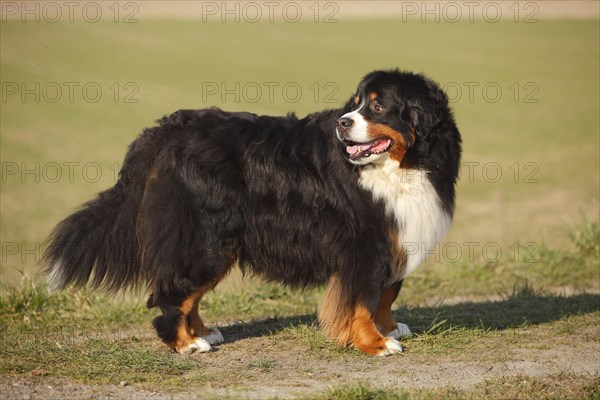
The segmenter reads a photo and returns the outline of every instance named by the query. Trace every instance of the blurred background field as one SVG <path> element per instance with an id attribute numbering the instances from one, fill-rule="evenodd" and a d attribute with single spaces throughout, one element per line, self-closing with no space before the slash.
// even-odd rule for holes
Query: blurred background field
<path id="1" fill-rule="evenodd" d="M 336 108 L 348 99 L 363 75 L 374 69 L 398 68 L 425 73 L 447 89 L 464 142 L 462 176 L 458 186 L 458 206 L 454 224 L 442 250 L 416 273 L 415 283 L 434 277 L 433 271 L 450 273 L 461 265 L 494 265 L 499 248 L 502 260 L 510 259 L 525 272 L 538 268 L 545 246 L 561 249 L 573 245 L 568 233 L 582 226 L 592 227 L 586 238 L 592 242 L 591 264 L 586 267 L 583 287 L 597 290 L 597 232 L 599 187 L 600 29 L 592 11 L 567 20 L 541 6 L 535 20 L 525 21 L 525 8 L 516 22 L 512 15 L 493 23 L 482 19 L 423 23 L 417 16 L 408 20 L 393 14 L 361 12 L 358 2 L 336 2 L 339 13 L 325 23 L 326 3 L 321 3 L 318 23 L 311 14 L 294 23 L 279 18 L 272 22 L 222 22 L 216 17 L 203 22 L 199 15 L 166 6 L 145 7 L 142 1 L 132 21 L 124 22 L 130 10 L 123 7 L 116 23 L 111 13 L 94 24 L 84 20 L 23 23 L 17 18 L 3 19 L 0 36 L 2 96 L 0 121 L 2 172 L 0 214 L 1 256 L 0 283 L 18 286 L 22 274 L 36 275 L 44 241 L 53 226 L 94 194 L 112 185 L 129 143 L 155 120 L 180 108 L 216 107 L 275 115 L 294 111 L 300 116 L 326 108 Z M 246 284 L 235 274 L 219 290 L 237 289 Z M 472 287 L 457 290 L 453 295 L 480 294 L 475 280 Z M 549 278 L 545 268 L 536 275 L 541 285 Z M 560 286 L 573 284 L 567 280 L 553 280 Z"/>
<path id="2" fill-rule="evenodd" d="M 597 398 L 600 308 L 599 216 L 600 178 L 600 4 L 596 0 L 506 2 L 376 1 L 272 2 L 274 17 L 271 23 L 267 2 L 126 1 L 122 2 L 0 2 L 0 353 L 0 391 L 12 397 L 51 392 L 57 398 L 74 395 L 72 383 L 92 384 L 87 390 L 97 397 L 107 382 L 121 390 L 146 388 L 153 393 L 223 394 L 222 389 L 248 391 L 254 398 L 287 397 L 296 392 L 308 397 L 339 384 L 350 388 L 326 393 L 321 398 Z M 394 316 L 410 325 L 416 337 L 403 340 L 406 351 L 401 357 L 376 360 L 334 346 L 319 329 L 315 314 L 323 289 L 299 291 L 257 281 L 235 272 L 200 302 L 201 314 L 209 325 L 218 324 L 228 341 L 220 351 L 184 358 L 172 356 L 156 339 L 149 322 L 159 311 L 146 309 L 143 291 L 110 297 L 90 290 L 50 292 L 39 273 L 44 241 L 55 224 L 97 193 L 113 185 L 129 143 L 158 118 L 182 108 L 216 107 L 273 115 L 295 112 L 299 116 L 343 104 L 353 93 L 362 76 L 374 69 L 397 68 L 425 73 L 447 90 L 463 139 L 464 152 L 455 220 L 446 240 L 405 283 Z M 373 393 L 361 386 L 361 380 L 381 386 Z"/>

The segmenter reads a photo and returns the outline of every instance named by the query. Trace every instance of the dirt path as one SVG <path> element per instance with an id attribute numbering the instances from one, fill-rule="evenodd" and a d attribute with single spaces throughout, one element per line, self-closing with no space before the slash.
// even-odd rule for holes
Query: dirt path
<path id="1" fill-rule="evenodd" d="M 136 384 L 89 385 L 68 380 L 38 376 L 3 377 L 0 383 L 0 398 L 5 399 L 95 399 L 114 398 L 137 399 L 145 398 L 158 399 L 220 398 L 224 396 L 235 398 L 264 399 L 272 397 L 287 398 L 324 392 L 333 387 L 366 383 L 375 388 L 433 388 L 452 387 L 458 389 L 467 389 L 490 380 L 506 378 L 522 379 L 567 374 L 592 378 L 600 373 L 600 344 L 597 340 L 597 328 L 590 327 L 582 335 L 572 336 L 559 345 L 541 345 L 535 340 L 536 332 L 524 334 L 525 338 L 483 356 L 474 352 L 439 356 L 410 354 L 410 340 L 405 354 L 381 359 L 358 356 L 351 352 L 342 356 L 333 356 L 326 350 L 318 352 L 291 337 L 251 337 L 224 344 L 217 351 L 207 354 L 195 354 L 191 357 L 203 357 L 204 366 L 203 370 L 186 373 L 190 385 L 174 393 L 148 390 Z"/>

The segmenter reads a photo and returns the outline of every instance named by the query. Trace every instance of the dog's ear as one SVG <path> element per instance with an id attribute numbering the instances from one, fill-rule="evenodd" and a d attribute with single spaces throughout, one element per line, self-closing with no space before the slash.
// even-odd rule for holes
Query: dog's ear
<path id="1" fill-rule="evenodd" d="M 361 96 L 363 96 L 365 92 L 365 89 L 370 82 L 382 72 L 379 71 L 375 71 L 366 75 L 360 82 L 354 95 L 352 95 L 345 105 L 344 109 L 347 113 L 358 108 L 361 101 Z"/>
<path id="2" fill-rule="evenodd" d="M 353 94 L 350 98 L 346 103 L 344 107 L 344 112 L 349 112 L 356 109 L 358 105 L 360 99 L 358 94 Z"/>
<path id="3" fill-rule="evenodd" d="M 426 139 L 439 123 L 440 124 L 448 113 L 448 101 L 446 96 L 436 84 L 429 80 L 425 80 L 429 90 L 428 89 L 427 95 L 419 99 L 411 104 L 407 104 L 403 113 L 402 117 L 413 126 L 415 130 L 415 134 Z"/>
<path id="4" fill-rule="evenodd" d="M 402 121 L 409 125 L 413 130 L 416 135 L 423 137 L 427 137 L 430 130 L 431 124 L 431 118 L 428 118 L 426 113 L 419 105 L 415 104 L 405 104 L 400 107 L 400 117 Z"/>
<path id="5" fill-rule="evenodd" d="M 407 117 L 407 120 L 414 129 L 415 134 L 420 137 L 427 138 L 433 127 L 439 119 L 435 117 L 435 113 L 432 112 L 432 110 L 426 110 L 419 106 L 408 106 L 404 113 Z"/>

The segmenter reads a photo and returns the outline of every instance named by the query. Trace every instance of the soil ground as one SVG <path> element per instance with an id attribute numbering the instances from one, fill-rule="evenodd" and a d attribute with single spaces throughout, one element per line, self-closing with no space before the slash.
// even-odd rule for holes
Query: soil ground
<path id="1" fill-rule="evenodd" d="M 600 375 L 600 329 L 596 326 L 584 326 L 580 332 L 556 334 L 556 328 L 543 325 L 514 330 L 517 340 L 508 340 L 505 345 L 480 350 L 487 334 L 476 340 L 472 349 L 445 352 L 441 354 L 411 353 L 411 344 L 415 339 L 404 340 L 405 352 L 401 355 L 383 358 L 365 357 L 351 350 L 333 356 L 330 349 L 312 349 L 302 338 L 284 331 L 272 335 L 255 337 L 242 333 L 243 327 L 239 325 L 223 327 L 227 342 L 212 352 L 187 356 L 203 359 L 202 371 L 187 372 L 190 386 L 176 391 L 165 391 L 149 389 L 142 384 L 120 382 L 104 385 L 91 385 L 70 380 L 48 377 L 43 369 L 33 371 L 26 376 L 3 376 L 0 386 L 2 399 L 98 399 L 113 398 L 136 399 L 245 398 L 252 399 L 275 398 L 290 398 L 323 394 L 333 387 L 354 386 L 360 383 L 376 388 L 447 389 L 469 392 L 472 388 L 496 381 L 512 381 L 550 378 L 558 376 L 592 381 Z M 149 329 L 138 334 L 142 344 L 159 348 L 160 344 Z M 493 336 L 488 338 L 490 343 L 497 341 Z M 540 341 L 549 336 L 550 340 Z"/>

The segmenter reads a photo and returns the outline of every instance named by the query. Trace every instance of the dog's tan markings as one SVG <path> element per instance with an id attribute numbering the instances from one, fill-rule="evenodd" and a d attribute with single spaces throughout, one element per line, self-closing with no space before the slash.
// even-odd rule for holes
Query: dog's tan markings
<path id="1" fill-rule="evenodd" d="M 375 91 L 371 91 L 373 92 L 370 92 L 368 96 L 370 101 L 371 101 L 375 100 L 378 96 L 378 95 Z"/>
<path id="2" fill-rule="evenodd" d="M 330 337 L 334 339 L 338 345 L 343 346 L 351 345 L 360 350 L 368 354 L 377 355 L 384 355 L 393 353 L 389 349 L 388 343 L 391 338 L 386 338 L 380 333 L 375 324 L 373 313 L 363 304 L 359 301 L 353 305 L 349 305 L 344 297 L 349 294 L 345 293 L 338 277 L 334 275 L 330 280 L 328 285 L 319 315 L 319 319 L 322 326 Z"/>
<path id="3" fill-rule="evenodd" d="M 386 137 L 392 139 L 394 143 L 388 153 L 391 158 L 399 162 L 401 162 L 406 151 L 407 147 L 405 140 L 402 134 L 394 129 L 385 124 L 373 123 L 369 123 L 367 127 L 368 135 L 373 138 L 379 138 Z M 414 134 L 411 130 L 410 134 L 414 142 Z"/>
<path id="4" fill-rule="evenodd" d="M 177 328 L 177 341 L 166 344 L 175 349 L 180 353 L 182 353 L 199 338 L 209 335 L 214 334 L 216 330 L 206 328 L 198 313 L 198 308 L 200 300 L 206 293 L 214 288 L 231 270 L 237 260 L 237 256 L 232 253 L 228 256 L 227 264 L 221 273 L 213 280 L 207 284 L 201 286 L 182 302 L 180 306 L 178 307 L 182 314 L 182 317 Z"/>
<path id="5" fill-rule="evenodd" d="M 203 293 L 203 292 L 200 288 L 194 292 L 181 303 L 179 307 L 178 307 L 182 314 L 176 329 L 177 335 L 177 339 L 173 342 L 167 343 L 168 346 L 175 349 L 180 353 L 184 353 L 194 342 L 196 338 L 191 334 L 188 322 L 188 316 L 196 304 Z"/>
<path id="6" fill-rule="evenodd" d="M 375 355 L 380 355 L 388 350 L 386 344 L 388 339 L 384 338 L 375 325 L 373 315 L 369 309 L 363 305 L 359 304 L 354 309 L 349 335 L 351 339 L 351 344 L 356 348 L 368 354 Z"/>
<path id="7" fill-rule="evenodd" d="M 195 300 L 193 305 L 190 311 L 187 315 L 187 319 L 190 335 L 200 337 L 206 335 L 208 331 L 199 315 L 198 310 L 199 303 L 204 294 L 214 287 L 214 285 L 210 285 L 213 287 L 207 288 L 209 287 L 202 288 L 202 291 L 199 297 Z"/>
<path id="8" fill-rule="evenodd" d="M 384 289 L 375 315 L 375 323 L 382 335 L 384 335 L 395 330 L 397 327 L 396 323 L 393 318 L 391 307 L 397 296 L 399 291 L 399 284 L 397 282 L 391 286 Z"/>
<path id="9" fill-rule="evenodd" d="M 236 260 L 230 257 L 228 265 L 218 277 L 209 284 L 199 288 L 199 296 L 195 299 L 187 318 L 190 334 L 200 337 L 210 334 L 212 330 L 206 328 L 198 313 L 198 306 L 200 301 L 204 294 L 213 289 L 230 271 Z"/>
<path id="10" fill-rule="evenodd" d="M 360 97 L 358 95 L 354 97 L 354 104 L 357 105 L 358 105 L 360 101 Z"/>
<path id="11" fill-rule="evenodd" d="M 148 180 L 153 179 L 158 177 L 158 170 L 156 166 L 152 166 L 148 174 L 147 179 Z"/>
<path id="12" fill-rule="evenodd" d="M 388 282 L 397 282 L 404 276 L 405 272 L 407 258 L 404 250 L 399 239 L 398 230 L 394 228 L 391 229 L 390 228 L 388 234 L 390 241 L 393 259 L 391 269 L 391 276 Z"/>
<path id="13" fill-rule="evenodd" d="M 349 344 L 348 327 L 351 310 L 344 300 L 344 291 L 337 276 L 333 275 L 330 279 L 325 293 L 319 313 L 319 320 L 321 325 L 330 337 L 335 339 L 337 344 L 341 346 L 345 346 Z"/>
<path id="14" fill-rule="evenodd" d="M 201 337 L 207 333 L 207 329 L 199 315 L 198 311 L 198 307 L 200 299 L 200 297 L 194 304 L 187 318 L 188 322 L 189 331 L 192 336 L 196 336 Z"/>

